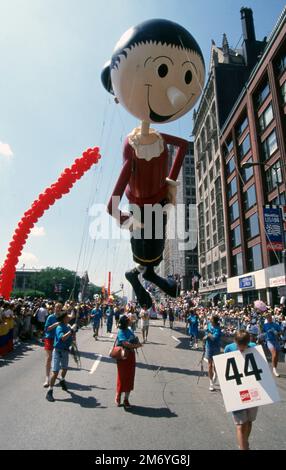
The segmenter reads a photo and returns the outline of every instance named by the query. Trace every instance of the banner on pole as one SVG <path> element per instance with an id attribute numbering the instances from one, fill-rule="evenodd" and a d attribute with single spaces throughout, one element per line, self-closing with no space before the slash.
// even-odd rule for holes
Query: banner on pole
<path id="1" fill-rule="evenodd" d="M 264 218 L 265 232 L 266 234 L 267 250 L 283 251 L 282 233 L 281 212 L 280 208 L 273 208 L 263 207 Z"/>

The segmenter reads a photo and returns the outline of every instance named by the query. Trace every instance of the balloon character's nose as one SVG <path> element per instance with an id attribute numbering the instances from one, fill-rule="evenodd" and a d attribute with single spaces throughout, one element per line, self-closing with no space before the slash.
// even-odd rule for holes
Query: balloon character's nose
<path id="1" fill-rule="evenodd" d="M 187 100 L 187 99 L 186 95 L 177 88 L 173 86 L 172 86 L 168 88 L 167 93 L 168 98 L 171 104 L 174 108 L 178 108 L 182 107 L 186 104 Z"/>

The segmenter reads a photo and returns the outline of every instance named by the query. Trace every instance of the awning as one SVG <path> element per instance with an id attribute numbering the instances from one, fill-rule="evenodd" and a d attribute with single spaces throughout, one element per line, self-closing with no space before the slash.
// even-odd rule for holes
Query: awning
<path id="1" fill-rule="evenodd" d="M 221 295 L 220 294 L 219 292 L 213 292 L 211 293 L 210 293 L 206 296 L 208 300 L 210 300 L 217 296 Z"/>

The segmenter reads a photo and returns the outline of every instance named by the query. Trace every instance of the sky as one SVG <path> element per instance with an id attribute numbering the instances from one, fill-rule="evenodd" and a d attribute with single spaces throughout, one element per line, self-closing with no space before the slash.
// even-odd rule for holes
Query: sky
<path id="1" fill-rule="evenodd" d="M 117 291 L 123 281 L 127 293 L 127 283 L 124 279 L 124 272 L 133 266 L 128 238 L 113 240 L 93 239 L 89 234 L 94 232 L 94 222 L 97 211 L 93 204 L 104 204 L 108 201 L 121 168 L 123 139 L 137 125 L 137 121 L 112 100 L 101 84 L 100 76 L 103 65 L 110 58 L 115 45 L 123 33 L 132 26 L 150 18 L 166 18 L 179 23 L 191 32 L 201 47 L 208 70 L 212 38 L 220 47 L 223 33 L 227 34 L 230 47 L 235 47 L 241 40 L 240 8 L 244 5 L 253 9 L 257 40 L 270 34 L 285 4 L 282 0 L 144 0 L 42 0 L 0 0 L 0 253 L 0 265 L 4 261 L 10 240 L 20 218 L 42 191 L 56 180 L 64 169 L 69 166 L 86 148 L 100 146 L 102 160 L 77 183 L 73 189 L 45 213 L 31 233 L 18 266 L 33 267 L 60 266 L 81 272 L 88 270 L 90 280 L 99 285 L 107 284 L 108 271 L 112 271 L 112 290 Z M 174 123 L 160 126 L 159 130 L 188 139 L 192 132 L 192 111 Z M 103 219 L 107 224 L 109 219 L 107 214 Z"/>

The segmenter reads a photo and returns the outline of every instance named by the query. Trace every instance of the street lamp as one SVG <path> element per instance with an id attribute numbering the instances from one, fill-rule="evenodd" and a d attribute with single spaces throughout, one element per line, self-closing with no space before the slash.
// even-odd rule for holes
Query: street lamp
<path id="1" fill-rule="evenodd" d="M 279 185 L 280 184 L 278 176 L 277 162 L 274 163 L 274 165 L 270 165 L 269 163 L 265 162 L 251 162 L 247 161 L 247 162 L 242 163 L 241 168 L 249 168 L 255 166 L 261 166 L 265 168 L 267 170 L 272 167 L 274 166 L 275 172 L 275 181 L 277 186 L 278 194 L 278 204 L 281 210 L 282 203 L 280 190 Z M 285 240 L 285 236 L 284 232 L 283 219 L 282 220 L 282 242 L 283 248 L 282 253 L 282 257 L 284 268 L 284 282 L 286 285 L 286 259 Z M 286 164 L 282 164 L 282 166 L 280 162 L 280 168 L 282 167 L 286 167 Z"/>

